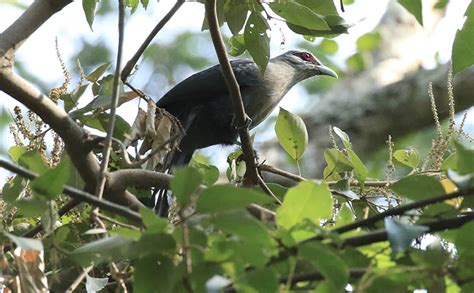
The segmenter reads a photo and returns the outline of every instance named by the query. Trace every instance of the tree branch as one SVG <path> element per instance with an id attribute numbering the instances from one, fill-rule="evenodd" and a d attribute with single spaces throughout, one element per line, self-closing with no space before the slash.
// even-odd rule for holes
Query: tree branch
<path id="1" fill-rule="evenodd" d="M 299 282 L 310 281 L 319 281 L 324 280 L 324 276 L 319 272 L 315 272 L 311 273 L 306 273 L 293 275 L 291 278 L 291 284 L 294 284 Z M 366 268 L 354 268 L 350 269 L 350 277 L 355 278 L 357 278 L 362 276 L 369 270 Z M 280 283 L 284 284 L 288 282 L 288 280 L 289 276 L 285 276 L 280 278 Z"/>
<path id="2" fill-rule="evenodd" d="M 0 89 L 21 103 L 34 112 L 57 133 L 63 140 L 72 162 L 85 182 L 88 187 L 87 191 L 93 192 L 96 185 L 99 166 L 94 155 L 85 148 L 85 143 L 87 136 L 86 132 L 59 107 L 27 81 L 19 76 L 13 73 L 13 64 L 15 51 L 21 44 L 25 40 L 39 27 L 56 12 L 66 6 L 70 1 L 62 1 L 36 0 L 15 22 L 0 35 Z M 130 192 L 124 192 L 117 194 L 110 194 L 107 190 L 105 194 L 107 198 L 111 198 L 116 202 L 125 204 L 135 209 L 143 205 Z"/>
<path id="3" fill-rule="evenodd" d="M 222 73 L 231 97 L 236 120 L 236 125 L 239 131 L 240 140 L 241 140 L 244 159 L 246 163 L 247 171 L 246 177 L 244 181 L 244 185 L 250 186 L 258 184 L 259 177 L 250 136 L 247 123 L 248 117 L 245 112 L 244 104 L 243 103 L 239 86 L 229 61 L 227 55 L 223 39 L 219 30 L 218 20 L 216 10 L 216 0 L 206 0 L 205 7 L 210 33 L 220 65 Z"/>
<path id="4" fill-rule="evenodd" d="M 102 199 L 102 200 L 91 194 L 75 188 L 65 185 L 63 190 L 64 194 L 66 194 L 73 198 L 83 202 L 86 202 L 119 215 L 126 217 L 126 218 L 138 223 L 141 223 L 141 216 L 136 212 L 128 208 L 106 200 Z M 0 167 L 4 168 L 21 176 L 27 179 L 32 180 L 39 176 L 19 166 L 17 166 L 5 160 L 0 159 Z"/>
<path id="5" fill-rule="evenodd" d="M 439 220 L 420 224 L 421 225 L 429 227 L 429 230 L 423 234 L 436 232 L 441 231 L 448 229 L 453 229 L 458 228 L 470 221 L 474 220 L 474 213 L 469 213 L 469 214 L 454 218 L 444 219 Z M 371 232 L 364 234 L 347 238 L 343 240 L 342 247 L 348 246 L 355 247 L 362 246 L 374 243 L 388 240 L 388 234 L 386 230 L 380 230 Z"/>
<path id="6" fill-rule="evenodd" d="M 113 139 L 113 132 L 115 127 L 116 113 L 119 97 L 119 77 L 122 65 L 122 60 L 124 36 L 124 31 L 125 5 L 123 0 L 119 0 L 118 33 L 118 44 L 116 65 L 113 83 L 110 114 L 109 115 L 109 121 L 102 153 L 102 160 L 98 176 L 96 189 L 95 193 L 99 199 L 102 199 L 103 194 L 106 182 L 106 175 L 108 168 Z"/>
<path id="7" fill-rule="evenodd" d="M 391 216 L 404 214 L 407 211 L 424 207 L 429 205 L 458 197 L 464 196 L 465 197 L 474 195 L 474 188 L 470 188 L 470 189 L 458 191 L 453 193 L 441 195 L 424 199 L 422 200 L 399 206 L 392 208 L 363 220 L 358 221 L 332 230 L 331 232 L 339 233 L 339 234 L 362 227 L 368 227 L 385 218 Z"/>
<path id="8" fill-rule="evenodd" d="M 162 173 L 149 170 L 139 169 L 122 169 L 109 173 L 107 183 L 109 184 L 109 188 L 113 191 L 117 191 L 124 190 L 129 186 L 152 187 L 157 187 L 165 189 L 170 189 L 170 182 L 173 177 L 170 175 Z"/>

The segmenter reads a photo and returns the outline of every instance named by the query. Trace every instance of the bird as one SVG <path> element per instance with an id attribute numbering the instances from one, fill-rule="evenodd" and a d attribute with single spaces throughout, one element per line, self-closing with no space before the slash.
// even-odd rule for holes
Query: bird
<path id="1" fill-rule="evenodd" d="M 179 150 L 173 153 L 170 163 L 171 168 L 188 164 L 196 150 L 217 144 L 232 145 L 237 142 L 238 128 L 234 125 L 235 117 L 231 99 L 219 64 L 192 75 L 175 86 L 156 102 L 157 107 L 164 109 L 173 115 L 180 121 L 185 133 L 179 145 Z M 249 59 L 237 59 L 231 61 L 231 66 L 239 86 L 245 111 L 249 119 L 249 129 L 254 128 L 269 116 L 289 90 L 296 84 L 311 77 L 323 75 L 338 78 L 337 73 L 323 64 L 310 52 L 297 50 L 290 50 L 269 60 L 263 75 L 254 61 Z M 156 201 L 155 210 L 160 216 L 167 216 L 169 206 L 166 193 L 161 193 Z"/>

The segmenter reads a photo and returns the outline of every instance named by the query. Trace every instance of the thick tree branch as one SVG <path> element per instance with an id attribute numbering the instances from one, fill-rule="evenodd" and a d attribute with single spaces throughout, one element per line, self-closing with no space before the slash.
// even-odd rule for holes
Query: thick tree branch
<path id="1" fill-rule="evenodd" d="M 227 55 L 223 39 L 221 33 L 220 34 L 216 8 L 216 0 L 206 0 L 205 7 L 209 29 L 215 49 L 220 65 L 222 73 L 231 97 L 236 120 L 236 125 L 239 130 L 239 134 L 242 145 L 243 156 L 246 163 L 247 172 L 244 184 L 249 186 L 256 185 L 259 181 L 259 175 L 257 170 L 255 157 L 248 128 L 248 116 L 246 115 L 244 106 L 241 95 L 240 89 Z"/>
<path id="2" fill-rule="evenodd" d="M 137 186 L 146 188 L 149 187 L 156 187 L 164 189 L 170 189 L 170 182 L 173 177 L 170 175 L 162 173 L 149 170 L 139 169 L 122 169 L 109 173 L 107 182 L 111 191 L 120 191 L 125 189 L 130 186 Z"/>

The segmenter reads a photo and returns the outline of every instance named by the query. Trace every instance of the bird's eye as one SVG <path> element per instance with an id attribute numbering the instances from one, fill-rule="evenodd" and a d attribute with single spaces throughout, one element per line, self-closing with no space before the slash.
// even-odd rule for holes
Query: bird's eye
<path id="1" fill-rule="evenodd" d="M 308 61 L 311 59 L 311 55 L 307 53 L 304 54 L 304 59 Z"/>

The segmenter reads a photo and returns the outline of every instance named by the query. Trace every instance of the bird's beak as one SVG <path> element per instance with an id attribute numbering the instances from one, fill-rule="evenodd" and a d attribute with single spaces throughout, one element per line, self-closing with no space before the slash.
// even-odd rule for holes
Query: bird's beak
<path id="1" fill-rule="evenodd" d="M 319 65 L 317 68 L 320 74 L 320 75 L 324 75 L 331 76 L 337 79 L 338 77 L 337 73 L 328 67 L 327 67 L 323 65 Z"/>

